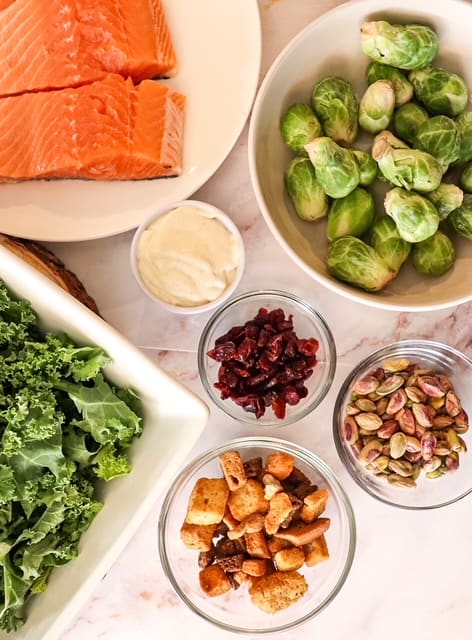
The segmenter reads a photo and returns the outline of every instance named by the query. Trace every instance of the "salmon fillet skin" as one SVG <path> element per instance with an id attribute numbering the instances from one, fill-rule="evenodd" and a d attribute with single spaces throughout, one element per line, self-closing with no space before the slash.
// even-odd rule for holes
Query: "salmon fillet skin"
<path id="1" fill-rule="evenodd" d="M 7 97 L 0 100 L 0 118 L 3 134 L 0 150 L 0 179 L 10 181 L 43 178 L 84 178 L 96 180 L 118 180 L 154 178 L 179 175 L 182 167 L 182 144 L 185 97 L 160 82 L 145 80 L 138 85 L 116 74 L 109 74 L 102 79 L 79 87 Z"/>
<path id="2" fill-rule="evenodd" d="M 176 74 L 177 61 L 172 39 L 161 0 L 0 0 L 0 59 L 2 63 L 2 72 L 0 76 L 0 96 L 8 96 L 28 92 L 77 86 L 103 78 L 108 72 L 132 78 L 135 83 L 155 77 L 170 77 Z"/>

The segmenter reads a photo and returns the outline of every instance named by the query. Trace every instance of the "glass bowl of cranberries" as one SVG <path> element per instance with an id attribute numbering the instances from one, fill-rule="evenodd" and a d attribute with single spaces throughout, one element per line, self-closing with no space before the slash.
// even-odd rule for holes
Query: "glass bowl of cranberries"
<path id="1" fill-rule="evenodd" d="M 302 419 L 317 407 L 326 395 L 334 378 L 336 363 L 336 351 L 334 339 L 323 317 L 306 301 L 291 293 L 273 290 L 263 290 L 245 293 L 229 300 L 210 318 L 203 331 L 198 345 L 198 369 L 203 386 L 215 404 L 228 415 L 241 422 L 268 426 L 287 425 Z"/>

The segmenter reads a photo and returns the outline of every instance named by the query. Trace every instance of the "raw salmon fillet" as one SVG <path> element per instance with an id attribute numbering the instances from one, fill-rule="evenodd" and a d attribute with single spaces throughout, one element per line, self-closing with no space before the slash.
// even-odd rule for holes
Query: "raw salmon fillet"
<path id="1" fill-rule="evenodd" d="M 0 59 L 2 63 L 0 78 L 0 96 L 5 96 L 41 90 L 76 86 L 102 78 L 109 72 L 132 78 L 134 82 L 153 77 L 169 77 L 175 74 L 177 62 L 171 35 L 161 0 L 0 0 Z"/>
<path id="2" fill-rule="evenodd" d="M 181 171 L 183 120 L 185 97 L 159 82 L 146 80 L 135 86 L 130 78 L 110 74 L 101 80 L 80 87 L 7 97 L 0 100 L 0 121 L 2 125 L 2 142 L 0 146 L 0 180 L 19 180 L 39 178 L 86 178 L 99 180 L 140 179 L 179 175 Z"/>

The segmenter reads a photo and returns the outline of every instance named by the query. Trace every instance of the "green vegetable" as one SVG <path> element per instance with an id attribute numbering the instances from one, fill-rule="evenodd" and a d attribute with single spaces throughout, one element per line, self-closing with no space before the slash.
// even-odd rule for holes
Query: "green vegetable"
<path id="1" fill-rule="evenodd" d="M 431 276 L 441 276 L 452 268 L 456 258 L 454 246 L 450 238 L 440 231 L 438 231 L 429 238 L 414 245 L 412 251 L 412 259 L 415 269 L 420 273 Z"/>
<path id="2" fill-rule="evenodd" d="M 419 127 L 415 140 L 416 147 L 433 155 L 441 164 L 446 171 L 448 166 L 459 158 L 461 142 L 459 132 L 455 122 L 449 117 L 442 115 L 432 116 Z"/>
<path id="3" fill-rule="evenodd" d="M 400 269 L 409 256 L 411 248 L 411 244 L 403 239 L 400 235 L 393 219 L 387 216 L 383 216 L 375 222 L 372 228 L 371 239 L 371 245 L 389 268 L 393 272 L 398 273 Z"/>
<path id="4" fill-rule="evenodd" d="M 307 158 L 295 158 L 291 163 L 288 168 L 285 175 L 285 185 L 296 212 L 301 219 L 308 221 L 313 221 L 326 216 L 329 208 L 328 197 L 319 184 L 317 180 L 315 170 L 311 161 Z"/>
<path id="5" fill-rule="evenodd" d="M 359 184 L 362 186 L 368 186 L 374 182 L 378 174 L 378 168 L 377 164 L 372 157 L 371 154 L 365 151 L 356 149 L 351 149 L 352 153 L 355 157 L 359 166 L 360 176 Z"/>
<path id="6" fill-rule="evenodd" d="M 429 118 L 427 111 L 421 106 L 415 103 L 409 103 L 402 106 L 395 111 L 393 118 L 393 128 L 396 135 L 400 138 L 408 143 L 413 144 L 420 126 Z"/>
<path id="7" fill-rule="evenodd" d="M 310 105 L 301 103 L 291 105 L 283 115 L 281 119 L 280 126 L 281 134 L 284 141 L 289 147 L 299 155 L 306 156 L 305 145 L 315 138 L 324 135 L 320 124 Z"/>
<path id="8" fill-rule="evenodd" d="M 441 183 L 437 189 L 431 192 L 424 194 L 434 205 L 438 213 L 441 220 L 445 220 L 452 211 L 461 206 L 463 198 L 463 191 L 457 185 L 450 183 Z"/>
<path id="9" fill-rule="evenodd" d="M 409 80 L 413 85 L 416 98 L 425 105 L 426 109 L 432 114 L 438 114 L 445 115 L 452 117 L 459 115 L 465 110 L 468 102 L 468 91 L 467 86 L 462 78 L 458 75 L 442 68 L 431 65 L 411 72 L 409 75 Z"/>
<path id="10" fill-rule="evenodd" d="M 413 87 L 405 75 L 399 69 L 380 62 L 373 61 L 368 66 L 366 75 L 369 86 L 378 80 L 388 80 L 393 84 L 395 93 L 395 106 L 399 107 L 410 101 L 413 97 Z"/>
<path id="11" fill-rule="evenodd" d="M 388 80 L 377 80 L 367 88 L 361 99 L 359 107 L 359 124 L 363 130 L 374 135 L 387 128 L 391 120 L 394 111 L 395 103 L 395 94 L 394 85 Z"/>
<path id="12" fill-rule="evenodd" d="M 450 213 L 448 217 L 448 221 L 455 232 L 467 238 L 472 240 L 472 194 L 464 194 L 462 205 Z"/>
<path id="13" fill-rule="evenodd" d="M 436 33 L 428 26 L 413 24 L 403 25 L 391 24 L 384 20 L 367 22 L 362 25 L 361 32 L 361 43 L 363 52 L 375 61 L 383 63 L 400 69 L 409 70 L 421 68 L 433 61 L 439 51 L 439 42 Z"/>
<path id="14" fill-rule="evenodd" d="M 1 436 L 0 459 L 0 544 L 1 592 L 0 628 L 9 631 L 17 629 L 25 620 L 25 606 L 31 596 L 45 591 L 53 567 L 64 564 L 77 557 L 80 538 L 103 505 L 96 497 L 95 480 L 99 478 L 109 479 L 129 472 L 130 467 L 126 452 L 134 438 L 142 432 L 142 419 L 136 412 L 140 400 L 130 391 L 118 389 L 104 379 L 102 369 L 111 360 L 99 347 L 77 347 L 67 336 L 41 332 L 36 315 L 28 302 L 14 299 L 0 281 L 0 414 Z"/>
<path id="15" fill-rule="evenodd" d="M 391 271 L 375 250 L 357 237 L 349 236 L 344 236 L 335 240 L 329 247 L 327 263 L 328 271 L 336 278 L 347 282 L 357 287 L 370 291 L 377 291 L 382 289 L 395 277 L 395 273 Z"/>
<path id="16" fill-rule="evenodd" d="M 469 162 L 464 168 L 461 173 L 460 178 L 460 185 L 464 191 L 468 193 L 472 193 L 472 162 Z"/>
<path id="17" fill-rule="evenodd" d="M 345 79 L 335 76 L 328 76 L 316 84 L 312 93 L 312 104 L 314 111 L 321 123 L 325 135 L 341 145 L 348 146 L 352 145 L 358 134 L 358 99 L 351 84 Z"/>
<path id="18" fill-rule="evenodd" d="M 438 187 L 443 175 L 443 167 L 436 158 L 430 154 L 421 150 L 411 149 L 404 143 L 388 131 L 384 131 L 376 136 L 372 150 L 372 157 L 377 161 L 380 171 L 387 180 L 397 186 L 422 192 L 432 191 Z"/>
<path id="19" fill-rule="evenodd" d="M 359 237 L 363 235 L 369 230 L 373 223 L 376 215 L 375 208 L 375 202 L 371 193 L 362 187 L 358 187 L 345 197 L 333 200 L 328 214 L 327 231 L 328 239 L 331 241 L 339 237 L 349 235 Z"/>
<path id="20" fill-rule="evenodd" d="M 360 178 L 359 166 L 355 157 L 350 150 L 345 149 L 337 144 L 331 139 L 327 137 L 321 137 L 312 141 L 305 147 L 311 161 L 315 167 L 316 177 L 319 184 L 328 196 L 335 198 L 340 198 L 346 196 L 358 186 Z"/>
<path id="21" fill-rule="evenodd" d="M 455 120 L 460 136 L 461 144 L 459 158 L 456 164 L 464 164 L 472 160 L 472 113 L 470 110 L 459 115 Z"/>
<path id="22" fill-rule="evenodd" d="M 388 215 L 393 218 L 396 224 L 398 232 L 403 239 L 411 243 L 421 242 L 431 236 L 437 231 L 440 219 L 436 209 L 432 203 L 420 194 L 412 192 L 396 187 L 387 193 L 385 199 L 385 209 Z"/>

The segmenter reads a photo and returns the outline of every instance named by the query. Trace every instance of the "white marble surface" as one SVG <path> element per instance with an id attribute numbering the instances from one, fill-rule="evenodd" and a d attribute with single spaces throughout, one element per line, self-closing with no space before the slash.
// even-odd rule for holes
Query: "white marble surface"
<path id="1" fill-rule="evenodd" d="M 471 324 L 472 303 L 439 312 L 412 314 L 375 310 L 344 300 L 314 282 L 288 259 L 273 239 L 259 213 L 251 190 L 247 161 L 247 126 L 231 153 L 214 177 L 194 196 L 228 210 L 243 234 L 247 250 L 247 266 L 239 291 L 268 287 L 284 289 L 300 294 L 316 306 L 333 330 L 338 350 L 338 367 L 331 391 L 313 415 L 283 430 L 272 429 L 265 432 L 306 445 L 327 461 L 339 476 L 354 505 L 359 540 L 352 570 L 337 599 L 313 621 L 280 637 L 298 639 L 311 635 L 328 640 L 340 640 L 347 637 L 363 640 L 414 638 L 421 640 L 470 639 L 472 594 L 472 534 L 471 495 L 453 506 L 428 512 L 414 513 L 382 505 L 360 490 L 341 465 L 331 435 L 331 416 L 335 396 L 348 369 L 376 347 L 403 337 L 424 337 L 446 342 L 472 355 Z M 105 639 L 116 640 L 182 637 L 189 632 L 194 639 L 209 640 L 234 637 L 215 628 L 186 609 L 169 586 L 158 560 L 156 530 L 160 505 L 159 501 L 64 636 L 62 640 Z M 205 398 L 196 370 L 196 346 L 206 316 L 183 318 L 164 312 L 146 300 L 134 282 L 127 262 L 131 233 L 104 240 L 51 246 L 76 272 L 98 302 L 104 316 L 165 369 Z M 296 32 L 323 12 L 339 3 L 332 0 L 260 0 L 263 34 L 262 75 L 275 57 Z M 230 438 L 254 433 L 250 427 L 237 424 L 213 407 L 209 424 L 192 455 Z"/>

